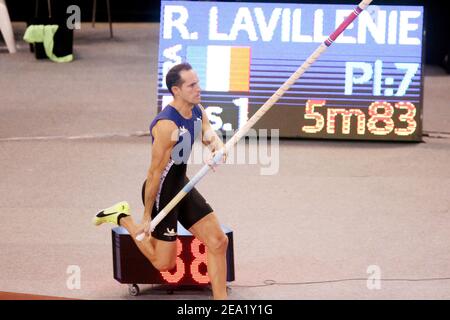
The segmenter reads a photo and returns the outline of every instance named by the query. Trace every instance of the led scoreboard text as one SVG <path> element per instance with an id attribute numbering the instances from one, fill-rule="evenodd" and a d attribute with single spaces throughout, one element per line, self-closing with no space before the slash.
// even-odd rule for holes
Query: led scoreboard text
<path id="1" fill-rule="evenodd" d="M 366 139 L 420 141 L 422 134 L 422 102 L 423 98 L 422 61 L 423 8 L 406 6 L 369 6 L 341 35 L 337 40 L 305 73 L 255 126 L 255 128 L 280 129 L 280 136 L 336 139 Z M 216 130 L 228 131 L 240 128 L 347 16 L 353 10 L 353 6 L 334 5 L 169 1 L 162 1 L 160 30 L 158 106 L 160 110 L 170 102 L 171 96 L 165 85 L 164 77 L 171 66 L 187 60 L 197 72 L 202 88 L 202 102 L 208 113 L 212 126 Z"/>
<path id="2" fill-rule="evenodd" d="M 175 283 L 180 283 L 187 274 L 191 276 L 194 282 L 200 284 L 205 284 L 209 283 L 209 278 L 207 272 L 206 247 L 196 238 L 192 237 L 189 242 L 191 242 L 184 245 L 189 247 L 186 249 L 193 258 L 191 263 L 189 264 L 182 258 L 183 248 L 183 244 L 180 239 L 177 239 L 177 252 L 176 265 L 173 270 L 165 271 L 160 271 L 162 278 L 168 283 L 174 284 Z M 188 270 L 185 268 L 188 267 Z"/>
<path id="3" fill-rule="evenodd" d="M 167 271 L 158 271 L 139 250 L 130 235 L 124 228 L 120 227 L 113 228 L 112 233 L 113 262 L 114 270 L 114 278 L 122 283 L 141 284 L 149 283 L 154 284 L 195 285 L 207 284 L 210 282 L 207 269 L 207 247 L 179 224 L 178 225 L 178 236 L 176 242 L 176 262 L 175 267 Z M 222 229 L 228 238 L 229 242 L 226 255 L 227 257 L 227 281 L 234 281 L 234 267 L 233 236 L 232 232 L 229 228 L 222 226 Z"/>

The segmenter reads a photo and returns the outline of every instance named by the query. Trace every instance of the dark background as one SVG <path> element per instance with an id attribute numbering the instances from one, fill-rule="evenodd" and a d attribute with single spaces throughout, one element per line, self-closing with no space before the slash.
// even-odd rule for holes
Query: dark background
<path id="1" fill-rule="evenodd" d="M 450 6 L 446 3 L 449 1 L 427 0 L 374 0 L 371 4 L 378 5 L 420 5 L 425 7 L 425 61 L 429 64 L 436 64 L 444 66 L 444 58 L 449 55 L 450 49 Z M 110 0 L 111 6 L 112 18 L 113 22 L 159 22 L 160 18 L 160 1 L 142 0 L 130 0 L 124 1 L 114 0 Z M 34 15 L 36 2 L 39 2 L 40 14 L 47 10 L 47 0 L 7 0 L 7 4 L 12 21 L 29 21 Z M 81 18 L 83 22 L 91 21 L 92 17 L 93 0 L 51 0 L 53 15 L 62 10 L 63 14 L 68 5 L 73 4 L 79 5 L 81 9 Z M 246 1 L 233 1 L 236 2 L 265 2 L 288 3 L 299 3 L 358 4 L 360 0 L 335 0 L 329 1 L 325 0 L 269 1 L 255 0 L 257 1 L 248 0 Z M 96 21 L 103 22 L 107 20 L 106 0 L 97 0 L 97 14 Z M 449 63 L 447 62 L 444 67 L 450 72 Z"/>

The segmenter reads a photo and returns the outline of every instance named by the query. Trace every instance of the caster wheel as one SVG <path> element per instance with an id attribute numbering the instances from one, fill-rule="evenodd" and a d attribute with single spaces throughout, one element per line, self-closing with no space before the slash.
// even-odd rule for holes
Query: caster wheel
<path id="1" fill-rule="evenodd" d="M 140 292 L 138 285 L 134 284 L 133 285 L 129 285 L 129 286 L 128 290 L 130 295 L 133 296 L 138 296 Z"/>

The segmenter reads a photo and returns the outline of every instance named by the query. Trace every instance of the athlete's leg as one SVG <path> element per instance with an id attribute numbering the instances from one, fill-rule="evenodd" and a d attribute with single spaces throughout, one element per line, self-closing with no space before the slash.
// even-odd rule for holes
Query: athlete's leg
<path id="1" fill-rule="evenodd" d="M 207 251 L 207 265 L 208 273 L 212 287 L 214 299 L 227 299 L 226 277 L 227 273 L 226 259 L 226 255 L 228 243 L 228 238 L 221 229 L 219 222 L 214 212 L 212 212 L 205 216 L 193 225 L 189 230 L 192 234 L 205 244 Z"/>
<path id="2" fill-rule="evenodd" d="M 136 240 L 136 237 L 139 230 L 139 226 L 134 222 L 131 216 L 128 216 L 120 219 L 120 225 L 126 229 L 129 233 L 132 238 L 139 249 L 144 255 L 152 264 L 155 268 L 161 271 L 166 271 L 171 269 L 175 267 L 176 263 L 176 241 L 166 241 L 160 240 L 150 236 L 147 236 L 141 241 Z"/>

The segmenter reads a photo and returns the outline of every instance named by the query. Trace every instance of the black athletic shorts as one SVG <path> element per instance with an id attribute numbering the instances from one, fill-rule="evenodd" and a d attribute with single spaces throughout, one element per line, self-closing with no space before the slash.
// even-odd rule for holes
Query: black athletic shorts
<path id="1" fill-rule="evenodd" d="M 213 211 L 211 207 L 197 190 L 194 187 L 169 213 L 156 227 L 152 234 L 153 238 L 166 241 L 175 241 L 177 237 L 177 220 L 181 223 L 185 229 L 188 229 L 201 219 Z M 151 217 L 154 219 L 159 211 L 163 209 L 178 193 L 189 181 L 186 175 L 186 164 L 175 164 L 171 161 L 167 166 L 161 177 L 159 189 L 152 211 Z M 142 196 L 143 202 L 145 197 L 145 189 L 146 183 L 145 181 L 142 190 Z"/>

